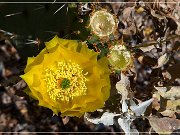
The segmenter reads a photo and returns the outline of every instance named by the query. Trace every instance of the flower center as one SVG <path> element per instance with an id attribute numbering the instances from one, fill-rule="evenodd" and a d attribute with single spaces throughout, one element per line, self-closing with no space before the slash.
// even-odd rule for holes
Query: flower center
<path id="1" fill-rule="evenodd" d="M 45 69 L 45 77 L 44 79 L 46 83 L 47 89 L 47 91 L 51 99 L 55 100 L 68 101 L 72 100 L 74 97 L 86 95 L 86 89 L 87 91 L 86 83 L 85 83 L 87 80 L 85 76 L 88 74 L 84 74 L 83 71 L 78 64 L 69 61 L 67 62 L 57 62 L 57 63 L 54 67 Z"/>
<path id="2" fill-rule="evenodd" d="M 65 89 L 70 87 L 70 80 L 66 78 L 64 78 L 61 83 L 61 85 L 60 85 L 62 89 Z"/>

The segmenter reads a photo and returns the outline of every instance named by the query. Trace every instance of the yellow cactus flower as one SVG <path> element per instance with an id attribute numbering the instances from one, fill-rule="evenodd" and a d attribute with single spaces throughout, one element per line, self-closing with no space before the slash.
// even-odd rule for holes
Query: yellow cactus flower
<path id="1" fill-rule="evenodd" d="M 25 92 L 29 95 L 35 99 L 39 101 L 39 105 L 51 109 L 57 116 L 60 111 L 62 116 L 75 116 L 79 117 L 86 112 L 92 112 L 99 108 L 104 107 L 104 101 L 108 99 L 110 92 L 110 83 L 109 76 L 108 61 L 106 57 L 97 60 L 97 53 L 92 50 L 88 49 L 86 44 L 79 41 L 62 39 L 56 36 L 50 41 L 45 43 L 46 48 L 41 51 L 36 57 L 32 57 L 28 58 L 27 63 L 25 70 L 24 69 L 25 74 L 21 76 L 26 82 L 29 88 Z"/>

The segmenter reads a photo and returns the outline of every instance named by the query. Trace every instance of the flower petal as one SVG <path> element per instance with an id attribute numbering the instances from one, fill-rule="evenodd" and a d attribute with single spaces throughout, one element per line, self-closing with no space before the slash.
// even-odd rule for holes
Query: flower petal
<path id="1" fill-rule="evenodd" d="M 110 92 L 110 83 L 109 76 L 108 61 L 106 57 L 97 60 L 98 53 L 95 52 L 89 49 L 85 43 L 79 42 L 75 40 L 68 40 L 59 38 L 56 36 L 50 41 L 45 43 L 46 48 L 41 51 L 36 57 L 32 57 L 28 58 L 27 65 L 25 69 L 25 74 L 20 77 L 25 80 L 29 87 L 29 90 L 24 91 L 33 98 L 39 101 L 39 105 L 51 109 L 57 116 L 60 111 L 62 116 L 75 116 L 80 117 L 86 112 L 91 112 L 95 110 L 104 106 L 104 102 L 108 99 Z M 81 95 L 74 96 L 69 101 L 65 101 L 60 98 L 53 98 L 50 92 L 52 88 L 57 88 L 57 94 L 60 86 L 56 84 L 58 80 L 53 81 L 57 87 L 48 84 L 46 80 L 50 77 L 57 77 L 53 74 L 59 74 L 59 70 L 57 64 L 60 62 L 65 62 L 65 64 L 68 62 L 72 62 L 78 65 L 81 70 L 80 71 L 85 78 L 85 87 L 88 89 L 85 89 L 85 94 Z M 52 69 L 56 71 L 51 75 L 45 71 Z M 60 77 L 64 78 L 64 75 Z M 63 71 L 66 75 L 66 69 L 65 72 Z M 70 94 L 72 93 L 67 93 Z"/>

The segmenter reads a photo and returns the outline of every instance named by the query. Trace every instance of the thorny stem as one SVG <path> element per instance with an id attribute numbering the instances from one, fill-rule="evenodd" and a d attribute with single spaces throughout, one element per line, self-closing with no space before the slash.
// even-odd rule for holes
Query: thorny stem
<path id="1" fill-rule="evenodd" d="M 140 44 L 139 44 L 131 48 L 137 48 L 150 46 L 158 44 L 158 42 L 152 42 L 154 43 L 151 43 L 147 44 L 149 43 L 143 44 L 144 43 Z M 165 40 L 160 42 L 161 43 L 163 43 L 170 40 L 175 38 L 180 37 L 180 35 L 177 35 L 173 36 Z"/>

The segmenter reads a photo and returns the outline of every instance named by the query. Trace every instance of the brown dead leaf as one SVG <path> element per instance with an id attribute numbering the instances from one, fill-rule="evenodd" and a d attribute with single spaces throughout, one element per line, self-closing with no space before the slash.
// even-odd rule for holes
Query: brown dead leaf
<path id="1" fill-rule="evenodd" d="M 157 62 L 157 59 L 149 57 L 150 56 L 140 56 L 139 58 L 138 56 L 138 61 L 142 64 L 146 65 L 155 66 Z"/>
<path id="2" fill-rule="evenodd" d="M 180 63 L 176 64 L 170 67 L 168 67 L 167 71 L 169 72 L 172 78 L 170 79 L 174 80 L 175 80 L 175 79 L 180 77 L 180 72 L 179 71 L 180 67 Z"/>
<path id="3" fill-rule="evenodd" d="M 162 112 L 159 112 L 164 116 L 172 118 L 176 118 L 175 113 L 175 111 L 170 110 L 166 110 Z"/>
<path id="4" fill-rule="evenodd" d="M 161 20 L 162 19 L 166 19 L 166 17 L 161 13 L 159 13 L 159 12 L 152 9 L 151 8 L 151 12 L 152 16 L 153 16 Z"/>
<path id="5" fill-rule="evenodd" d="M 157 110 L 161 109 L 160 108 L 160 96 L 156 93 L 152 95 L 154 96 L 153 97 L 154 99 L 152 103 L 152 107 Z"/>
<path id="6" fill-rule="evenodd" d="M 180 113 L 180 100 L 168 100 L 167 103 L 166 109 L 168 110 L 177 111 L 175 112 Z"/>
<path id="7" fill-rule="evenodd" d="M 163 98 L 160 98 L 160 94 L 157 92 L 153 94 L 154 101 L 153 101 L 152 105 L 154 109 L 155 109 L 164 116 L 173 117 L 174 117 L 175 112 L 176 113 L 180 113 L 180 99 L 176 100 L 167 100 Z"/>
<path id="8" fill-rule="evenodd" d="M 14 74 L 13 73 L 11 70 L 7 69 L 5 71 L 5 76 L 8 77 Z"/>
<path id="9" fill-rule="evenodd" d="M 110 6 L 111 5 L 113 10 L 115 14 L 118 14 L 120 8 L 121 8 L 126 4 L 122 3 L 113 3 L 111 4 L 110 2 Z"/>
<path id="10" fill-rule="evenodd" d="M 150 124 L 155 131 L 156 133 L 161 134 L 169 134 L 176 130 L 180 128 L 180 120 L 172 118 L 165 117 L 163 118 L 149 117 L 148 119 L 150 123 Z"/>
<path id="11" fill-rule="evenodd" d="M 135 11 L 134 7 L 128 7 L 124 9 L 123 12 L 123 21 L 127 21 L 127 20 L 131 15 L 131 13 Z"/>
<path id="12" fill-rule="evenodd" d="M 132 23 L 132 25 L 125 29 L 123 29 L 123 34 L 130 35 L 134 35 L 136 32 L 136 27 L 134 23 Z"/>
<path id="13" fill-rule="evenodd" d="M 164 87 L 155 87 L 156 90 L 158 90 L 158 92 L 163 98 L 168 99 L 175 100 L 176 99 L 180 99 L 180 91 L 179 93 L 180 89 L 180 86 L 171 86 L 168 91 L 168 88 Z"/>
<path id="14" fill-rule="evenodd" d="M 71 117 L 65 116 L 67 117 L 62 118 L 63 124 L 65 125 L 69 122 L 70 118 Z"/>

